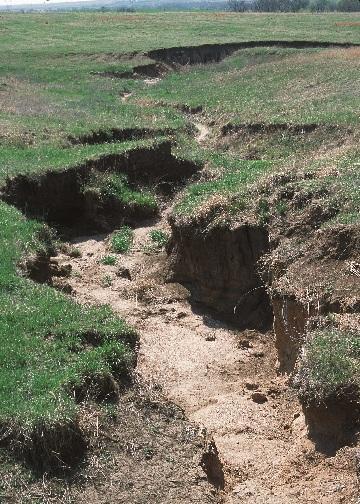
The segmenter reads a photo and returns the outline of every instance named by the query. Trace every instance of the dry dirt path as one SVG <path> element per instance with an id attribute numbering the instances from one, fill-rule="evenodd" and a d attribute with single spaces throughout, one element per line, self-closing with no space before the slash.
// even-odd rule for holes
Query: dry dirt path
<path id="1" fill-rule="evenodd" d="M 334 504 L 358 502 L 355 496 L 357 482 L 354 469 L 349 462 L 348 448 L 341 449 L 336 456 L 328 458 L 315 451 L 313 444 L 307 440 L 303 416 L 296 398 L 286 385 L 284 378 L 276 375 L 276 359 L 272 333 L 262 334 L 251 331 L 237 331 L 201 312 L 196 312 L 189 304 L 187 290 L 180 285 L 163 283 L 166 273 L 166 257 L 164 253 L 150 250 L 147 233 L 156 228 L 167 229 L 165 217 L 157 223 L 152 223 L 136 229 L 134 242 L 131 253 L 118 257 L 117 266 L 105 266 L 99 263 L 100 258 L 110 253 L 106 236 L 84 237 L 75 241 L 82 257 L 70 259 L 67 255 L 58 256 L 59 263 L 71 263 L 73 274 L 68 281 L 74 289 L 74 294 L 81 302 L 106 303 L 127 320 L 141 333 L 141 343 L 137 370 L 147 381 L 159 384 L 167 397 L 183 408 L 189 419 L 205 427 L 214 438 L 224 467 L 226 485 L 219 499 L 227 504 L 300 504 L 311 503 Z"/>

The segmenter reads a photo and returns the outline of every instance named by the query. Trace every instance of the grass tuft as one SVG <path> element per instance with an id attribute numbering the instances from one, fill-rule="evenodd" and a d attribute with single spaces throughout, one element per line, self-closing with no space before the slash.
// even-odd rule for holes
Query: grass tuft
<path id="1" fill-rule="evenodd" d="M 101 257 L 101 262 L 103 265 L 107 265 L 112 266 L 116 265 L 117 260 L 116 256 L 111 255 L 107 255 L 102 258 Z"/>
<path id="2" fill-rule="evenodd" d="M 162 248 L 166 247 L 170 237 L 169 236 L 166 232 L 162 230 L 157 229 L 155 230 L 150 231 L 149 235 L 150 239 L 155 247 L 158 249 L 162 249 Z"/>
<path id="3" fill-rule="evenodd" d="M 128 252 L 132 246 L 134 233 L 132 229 L 128 226 L 123 226 L 111 236 L 111 246 L 112 250 L 116 253 L 124 254 Z"/>
<path id="4" fill-rule="evenodd" d="M 314 401 L 319 404 L 324 401 L 329 397 L 341 394 L 341 391 L 355 385 L 360 388 L 360 336 L 359 332 L 343 331 L 334 328 L 318 329 L 311 333 L 307 338 L 304 348 L 304 353 L 296 379 L 296 383 L 299 389 L 300 395 L 308 402 Z"/>
<path id="5" fill-rule="evenodd" d="M 82 190 L 84 194 L 89 193 L 97 194 L 102 202 L 103 201 L 115 200 L 124 206 L 141 209 L 151 213 L 157 211 L 157 204 L 155 196 L 148 191 L 141 191 L 133 189 L 130 187 L 127 176 L 124 174 L 112 173 L 106 173 L 106 174 L 94 172 L 89 181 L 87 181 Z"/>

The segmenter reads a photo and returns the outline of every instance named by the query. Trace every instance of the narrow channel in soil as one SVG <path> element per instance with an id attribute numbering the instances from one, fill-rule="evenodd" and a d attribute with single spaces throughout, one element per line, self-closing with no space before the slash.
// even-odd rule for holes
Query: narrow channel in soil
<path id="1" fill-rule="evenodd" d="M 65 280 L 67 289 L 81 302 L 95 304 L 108 304 L 139 331 L 141 340 L 137 371 L 145 381 L 160 385 L 166 397 L 184 409 L 188 418 L 206 429 L 214 438 L 225 473 L 225 487 L 220 499 L 225 504 L 334 503 L 351 503 L 357 483 L 355 471 L 349 465 L 346 447 L 338 451 L 335 457 L 326 457 L 316 451 L 312 442 L 308 440 L 304 419 L 299 402 L 283 376 L 276 374 L 276 355 L 272 331 L 262 334 L 255 331 L 239 331 L 215 319 L 189 302 L 190 293 L 181 284 L 167 283 L 167 258 L 165 252 L 154 250 L 149 241 L 149 232 L 157 228 L 170 233 L 167 220 L 170 211 L 169 207 L 162 214 L 161 218 L 136 228 L 133 247 L 127 255 L 119 255 L 116 266 L 102 265 L 100 259 L 110 253 L 109 236 L 100 235 L 77 238 L 71 242 L 82 252 L 76 259 L 62 253 L 53 259 L 61 265 L 71 264 L 72 274 Z"/>

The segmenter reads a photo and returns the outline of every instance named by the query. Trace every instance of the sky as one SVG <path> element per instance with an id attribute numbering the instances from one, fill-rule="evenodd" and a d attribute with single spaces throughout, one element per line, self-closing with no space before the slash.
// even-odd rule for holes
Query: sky
<path id="1" fill-rule="evenodd" d="M 66 2 L 79 1 L 77 0 L 48 0 L 50 1 L 42 0 L 0 0 L 0 6 L 9 6 L 24 5 L 28 5 L 37 4 L 37 5 L 42 4 L 46 4 L 59 3 Z M 85 1 L 87 0 L 82 0 Z"/>

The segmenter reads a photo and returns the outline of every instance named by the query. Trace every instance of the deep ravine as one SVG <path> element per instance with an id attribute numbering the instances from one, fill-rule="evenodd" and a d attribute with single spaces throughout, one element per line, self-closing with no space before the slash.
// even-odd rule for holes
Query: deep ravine
<path id="1" fill-rule="evenodd" d="M 119 257 L 116 266 L 104 266 L 98 261 L 109 252 L 108 236 L 102 235 L 78 238 L 72 242 L 81 251 L 81 257 L 71 258 L 65 254 L 55 257 L 59 265 L 71 264 L 72 274 L 65 282 L 79 302 L 108 304 L 139 331 L 141 340 L 137 372 L 148 382 L 160 385 L 166 397 L 183 408 L 189 419 L 204 427 L 214 438 L 225 472 L 225 488 L 221 495 L 221 502 L 231 504 L 328 503 L 357 502 L 353 498 L 357 484 L 355 472 L 348 462 L 347 447 L 340 450 L 336 456 L 328 458 L 316 451 L 312 442 L 308 440 L 303 415 L 296 396 L 286 382 L 286 377 L 276 374 L 276 354 L 272 332 L 262 334 L 255 331 L 237 331 L 189 304 L 189 293 L 182 285 L 166 283 L 167 261 L 165 252 L 153 250 L 148 239 L 149 231 L 159 228 L 168 231 L 167 209 L 160 220 L 135 229 L 134 243 L 130 253 Z"/>

